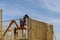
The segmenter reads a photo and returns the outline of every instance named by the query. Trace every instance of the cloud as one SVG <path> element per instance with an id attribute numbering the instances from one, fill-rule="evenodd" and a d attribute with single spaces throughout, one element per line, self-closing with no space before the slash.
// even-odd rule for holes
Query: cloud
<path id="1" fill-rule="evenodd" d="M 30 3 L 30 4 L 35 6 L 35 7 L 47 9 L 47 10 L 55 12 L 60 13 L 60 0 L 25 0 L 25 1 Z"/>
<path id="2" fill-rule="evenodd" d="M 60 40 L 60 33 L 56 33 L 55 36 L 56 36 L 56 40 Z"/>
<path id="3" fill-rule="evenodd" d="M 44 0 L 46 6 L 49 10 L 60 13 L 60 0 Z"/>
<path id="4" fill-rule="evenodd" d="M 60 18 L 53 18 L 52 17 L 51 22 L 53 22 L 54 25 L 53 25 L 56 38 L 56 40 L 60 40 Z"/>

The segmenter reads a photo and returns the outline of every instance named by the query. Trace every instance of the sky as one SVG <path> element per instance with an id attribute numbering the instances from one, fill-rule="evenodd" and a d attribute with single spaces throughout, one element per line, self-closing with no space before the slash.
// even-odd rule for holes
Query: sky
<path id="1" fill-rule="evenodd" d="M 60 40 L 60 0 L 0 0 L 0 8 L 2 11 L 2 20 L 5 21 L 6 20 L 19 19 L 26 14 L 30 15 L 29 16 L 29 17 L 39 20 L 43 20 L 41 21 L 47 22 L 54 25 L 54 30 L 56 38 L 56 40 Z"/>

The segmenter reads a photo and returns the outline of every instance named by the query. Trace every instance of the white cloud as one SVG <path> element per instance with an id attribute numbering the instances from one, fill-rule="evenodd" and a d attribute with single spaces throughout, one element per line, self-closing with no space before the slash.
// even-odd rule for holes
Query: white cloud
<path id="1" fill-rule="evenodd" d="M 60 40 L 60 33 L 56 33 L 55 36 L 56 36 L 56 40 Z"/>
<path id="2" fill-rule="evenodd" d="M 54 18 L 56 19 L 52 18 L 51 21 L 53 22 L 54 26 L 54 30 L 56 38 L 56 40 L 60 40 L 60 18 Z"/>
<path id="3" fill-rule="evenodd" d="M 44 0 L 46 7 L 52 11 L 60 13 L 60 0 Z"/>
<path id="4" fill-rule="evenodd" d="M 24 0 L 30 3 L 35 6 L 42 8 L 45 8 L 54 12 L 60 13 L 60 0 Z"/>
<path id="5" fill-rule="evenodd" d="M 52 20 L 52 22 L 57 24 L 58 23 L 59 25 L 60 21 L 60 18 L 52 18 L 51 22 Z"/>

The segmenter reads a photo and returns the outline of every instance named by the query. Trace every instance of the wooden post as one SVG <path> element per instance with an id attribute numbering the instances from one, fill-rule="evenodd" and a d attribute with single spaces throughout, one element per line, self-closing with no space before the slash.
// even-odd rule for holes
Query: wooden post
<path id="1" fill-rule="evenodd" d="M 0 40 L 2 40 L 2 10 L 0 10 Z"/>

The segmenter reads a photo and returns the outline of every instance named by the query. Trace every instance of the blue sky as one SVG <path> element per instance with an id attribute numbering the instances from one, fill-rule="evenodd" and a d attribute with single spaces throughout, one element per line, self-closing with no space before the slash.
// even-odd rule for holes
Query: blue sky
<path id="1" fill-rule="evenodd" d="M 60 40 L 60 0 L 0 0 L 0 9 L 4 10 L 3 11 L 3 16 L 2 14 L 3 18 L 2 16 L 4 22 L 4 20 L 18 19 L 25 15 L 26 14 L 27 14 L 32 18 L 39 20 L 43 20 L 42 21 L 50 23 L 54 25 L 54 30 L 56 37 L 57 40 Z"/>

